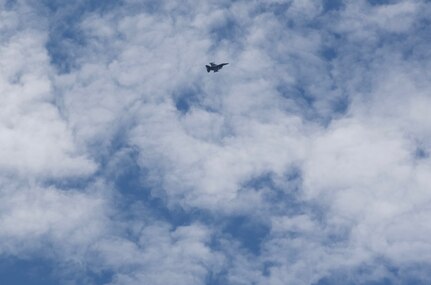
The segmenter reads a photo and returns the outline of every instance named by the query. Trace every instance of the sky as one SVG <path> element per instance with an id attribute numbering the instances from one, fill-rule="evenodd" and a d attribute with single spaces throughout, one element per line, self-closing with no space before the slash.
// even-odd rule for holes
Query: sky
<path id="1" fill-rule="evenodd" d="M 226 285 L 431 284 L 431 115 L 431 2 L 427 0 L 209 0 L 205 1 L 141 0 L 0 0 L 0 261 L 1 284 L 63 285 Z M 221 71 L 208 73 L 204 66 L 210 62 L 230 62 Z"/>

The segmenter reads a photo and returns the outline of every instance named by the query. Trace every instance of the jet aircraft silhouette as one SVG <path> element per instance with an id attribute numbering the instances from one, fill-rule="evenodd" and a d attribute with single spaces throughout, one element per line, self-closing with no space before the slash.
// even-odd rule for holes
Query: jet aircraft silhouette
<path id="1" fill-rule="evenodd" d="M 208 74 L 212 69 L 214 72 L 218 72 L 223 66 L 228 64 L 229 63 L 216 64 L 212 62 L 211 61 L 210 65 L 206 65 L 206 67 Z"/>

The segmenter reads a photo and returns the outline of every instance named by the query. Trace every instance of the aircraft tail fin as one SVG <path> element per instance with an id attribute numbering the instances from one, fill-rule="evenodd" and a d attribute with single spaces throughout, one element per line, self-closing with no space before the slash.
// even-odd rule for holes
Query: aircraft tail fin
<path id="1" fill-rule="evenodd" d="M 206 69 L 208 73 L 210 72 L 211 68 L 210 66 L 206 65 Z"/>

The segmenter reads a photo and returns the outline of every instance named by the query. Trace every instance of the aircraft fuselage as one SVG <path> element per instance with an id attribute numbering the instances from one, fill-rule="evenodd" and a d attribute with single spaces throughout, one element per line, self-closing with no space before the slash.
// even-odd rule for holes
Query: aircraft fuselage
<path id="1" fill-rule="evenodd" d="M 218 72 L 223 66 L 228 64 L 229 63 L 224 63 L 220 64 L 210 63 L 210 65 L 206 65 L 206 68 L 208 73 L 212 70 L 214 72 Z"/>

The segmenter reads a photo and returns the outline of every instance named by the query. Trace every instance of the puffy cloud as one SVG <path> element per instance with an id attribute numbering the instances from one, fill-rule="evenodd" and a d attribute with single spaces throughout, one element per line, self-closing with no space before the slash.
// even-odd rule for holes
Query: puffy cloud
<path id="1" fill-rule="evenodd" d="M 208 244 L 210 237 L 208 229 L 199 225 L 192 225 L 178 228 L 171 231 L 167 225 L 159 224 L 147 226 L 140 234 L 138 243 L 139 249 L 133 248 L 137 245 L 124 241 L 117 247 L 115 243 L 109 242 L 100 246 L 107 246 L 101 251 L 106 255 L 112 255 L 105 258 L 111 262 L 116 262 L 115 267 L 122 268 L 113 280 L 112 284 L 139 284 L 143 283 L 160 284 L 200 284 L 204 283 L 209 270 L 217 271 L 218 268 L 223 260 L 221 256 L 213 253 Z M 130 268 L 139 268 L 131 270 Z"/>
<path id="2" fill-rule="evenodd" d="M 91 195 L 74 191 L 63 192 L 53 187 L 45 188 L 32 185 L 16 185 L 11 182 L 2 184 L 0 212 L 0 222 L 1 226 L 0 239 L 2 253 L 6 255 L 15 255 L 19 257 L 25 257 L 30 252 L 47 252 L 48 256 L 58 255 L 67 260 L 82 260 L 86 248 L 102 236 L 107 230 L 106 226 L 107 222 L 105 207 L 106 200 L 99 195 Z"/>
<path id="3" fill-rule="evenodd" d="M 45 47 L 46 35 L 37 28 L 20 28 L 23 19 L 19 19 L 14 12 L 8 11 L 15 20 L 4 25 L 9 29 L 18 29 L 16 34 L 4 39 L 0 48 L 1 52 L 0 61 L 2 66 L 0 78 L 0 87 L 3 103 L 1 107 L 0 140 L 2 147 L 0 151 L 0 168 L 3 173 L 9 173 L 16 175 L 43 177 L 62 177 L 88 175 L 94 172 L 96 168 L 95 163 L 87 158 L 75 145 L 72 133 L 63 119 L 55 103 L 54 91 L 51 80 L 52 70 L 49 63 L 49 58 Z"/>

